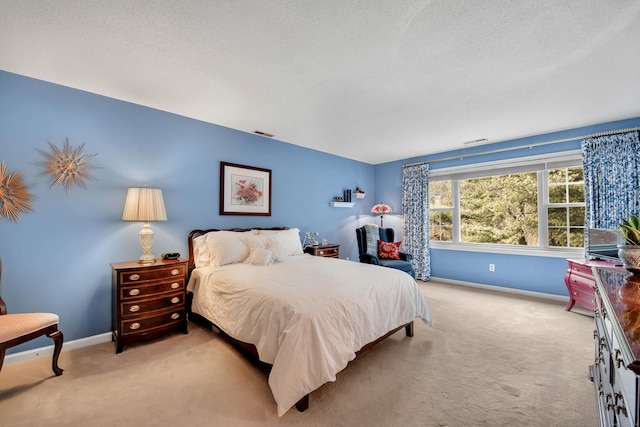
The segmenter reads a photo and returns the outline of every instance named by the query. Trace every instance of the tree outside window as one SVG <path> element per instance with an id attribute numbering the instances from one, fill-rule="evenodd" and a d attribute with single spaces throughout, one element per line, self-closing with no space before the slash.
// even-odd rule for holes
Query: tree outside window
<path id="1" fill-rule="evenodd" d="M 584 247 L 585 221 L 585 201 L 583 167 L 568 168 L 551 169 L 547 171 L 548 189 L 548 206 L 547 210 L 548 224 L 548 246 L 553 247 Z"/>
<path id="2" fill-rule="evenodd" d="M 453 203 L 451 181 L 433 181 L 429 183 L 429 230 L 431 240 L 444 241 L 453 241 Z"/>
<path id="3" fill-rule="evenodd" d="M 548 169 L 543 168 L 530 171 L 483 176 L 480 170 L 477 177 L 462 176 L 458 179 L 429 180 L 429 217 L 430 239 L 434 241 L 482 244 L 511 245 L 552 248 L 578 248 L 584 246 L 585 224 L 585 199 L 583 171 L 581 166 L 560 167 Z"/>

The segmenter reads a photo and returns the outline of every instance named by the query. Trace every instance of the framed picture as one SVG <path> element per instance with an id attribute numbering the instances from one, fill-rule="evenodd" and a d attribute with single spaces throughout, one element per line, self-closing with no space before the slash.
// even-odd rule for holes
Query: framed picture
<path id="1" fill-rule="evenodd" d="M 250 215 L 271 216 L 271 171 L 272 170 L 224 162 L 220 162 L 220 215 Z"/>

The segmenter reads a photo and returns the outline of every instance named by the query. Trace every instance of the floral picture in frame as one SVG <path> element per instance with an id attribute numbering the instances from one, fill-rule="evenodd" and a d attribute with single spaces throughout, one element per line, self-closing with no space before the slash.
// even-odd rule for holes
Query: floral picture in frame
<path id="1" fill-rule="evenodd" d="M 220 215 L 248 215 L 271 216 L 271 170 L 225 162 L 221 162 L 220 167 Z"/>

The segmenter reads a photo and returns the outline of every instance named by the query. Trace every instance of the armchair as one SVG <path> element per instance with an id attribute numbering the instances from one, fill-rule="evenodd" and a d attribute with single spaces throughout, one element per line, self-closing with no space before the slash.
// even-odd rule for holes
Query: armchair
<path id="1" fill-rule="evenodd" d="M 399 252 L 400 260 L 392 259 L 386 259 L 378 257 L 377 240 L 375 249 L 368 250 L 366 231 L 366 227 L 364 226 L 356 229 L 356 233 L 358 245 L 359 257 L 360 262 L 383 266 L 400 270 L 405 272 L 415 278 L 415 271 L 411 262 L 412 258 L 411 254 L 403 252 Z M 386 242 L 394 242 L 394 230 L 391 228 L 386 228 L 378 227 L 378 234 L 379 240 Z M 372 255 L 373 252 L 377 255 Z"/>
<path id="2" fill-rule="evenodd" d="M 58 359 L 62 348 L 63 340 L 63 336 L 62 332 L 58 330 L 58 323 L 59 319 L 58 315 L 50 313 L 35 313 L 7 314 L 6 305 L 0 296 L 0 371 L 4 361 L 5 353 L 7 349 L 31 340 L 43 335 L 45 335 L 54 340 L 54 349 L 52 363 L 52 369 L 57 377 L 64 371 L 58 365 Z M 2 263 L 0 258 L 0 280 L 2 272 Z"/>

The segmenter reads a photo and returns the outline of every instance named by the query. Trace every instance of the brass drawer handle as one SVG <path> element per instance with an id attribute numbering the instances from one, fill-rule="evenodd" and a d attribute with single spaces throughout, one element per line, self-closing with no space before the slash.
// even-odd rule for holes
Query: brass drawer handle
<path id="1" fill-rule="evenodd" d="M 130 325 L 130 329 L 132 330 L 136 330 L 140 328 L 141 327 L 140 323 L 136 322 Z"/>
<path id="2" fill-rule="evenodd" d="M 171 299 L 171 303 L 176 304 L 180 302 L 180 298 L 179 297 L 175 297 Z"/>
<path id="3" fill-rule="evenodd" d="M 179 283 L 175 282 L 171 284 L 171 288 L 174 289 L 176 289 L 180 286 Z"/>
<path id="4" fill-rule="evenodd" d="M 136 312 L 140 310 L 140 306 L 138 305 L 133 305 L 129 307 L 129 311 L 132 312 Z"/>
<path id="5" fill-rule="evenodd" d="M 174 276 L 178 275 L 180 272 L 180 270 L 178 269 L 175 269 L 171 270 L 171 275 Z"/>
<path id="6" fill-rule="evenodd" d="M 179 318 L 180 318 L 180 314 L 178 313 L 174 313 L 171 315 L 171 319 L 175 320 Z"/>
<path id="7" fill-rule="evenodd" d="M 136 288 L 129 290 L 129 295 L 132 296 L 136 296 L 140 294 L 140 290 Z"/>
<path id="8" fill-rule="evenodd" d="M 319 251 L 320 256 L 321 255 L 324 255 L 324 251 L 320 250 L 322 251 Z"/>
<path id="9" fill-rule="evenodd" d="M 134 281 L 136 281 L 140 279 L 140 275 L 138 274 L 133 274 L 129 276 L 129 280 Z"/>

